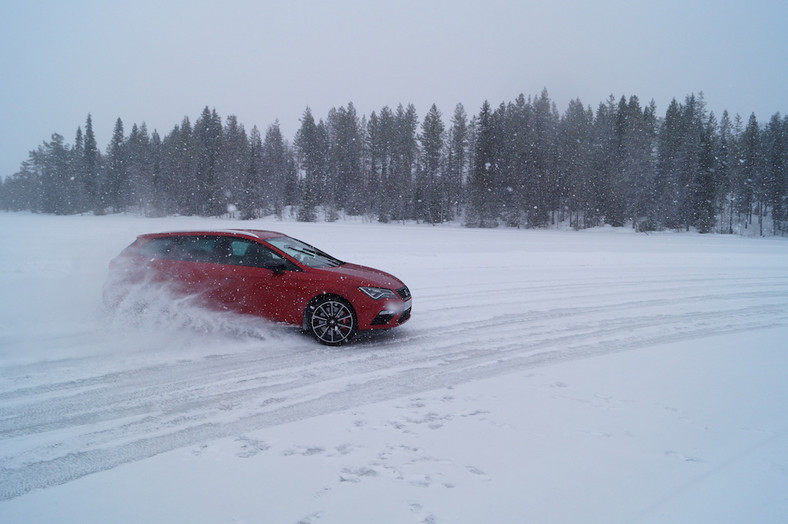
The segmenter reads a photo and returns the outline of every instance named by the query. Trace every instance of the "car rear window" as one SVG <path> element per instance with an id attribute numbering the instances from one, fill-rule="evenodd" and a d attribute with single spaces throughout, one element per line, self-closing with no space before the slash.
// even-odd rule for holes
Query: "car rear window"
<path id="1" fill-rule="evenodd" d="M 140 256 L 152 258 L 170 258 L 169 253 L 175 241 L 175 237 L 159 237 L 155 238 L 152 238 L 141 244 L 137 251 Z"/>
<path id="2" fill-rule="evenodd" d="M 145 257 L 212 263 L 226 263 L 229 254 L 226 243 L 221 236 L 195 235 L 193 236 L 179 236 L 157 237 L 152 238 L 140 246 L 138 253 Z"/>

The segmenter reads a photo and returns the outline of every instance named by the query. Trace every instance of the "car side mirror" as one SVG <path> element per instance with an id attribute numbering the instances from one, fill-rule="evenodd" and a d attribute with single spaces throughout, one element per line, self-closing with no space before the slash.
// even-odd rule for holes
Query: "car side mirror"
<path id="1" fill-rule="evenodd" d="M 270 270 L 276 275 L 282 275 L 285 271 L 287 266 L 285 260 L 276 260 L 268 262 L 264 265 L 265 268 Z"/>

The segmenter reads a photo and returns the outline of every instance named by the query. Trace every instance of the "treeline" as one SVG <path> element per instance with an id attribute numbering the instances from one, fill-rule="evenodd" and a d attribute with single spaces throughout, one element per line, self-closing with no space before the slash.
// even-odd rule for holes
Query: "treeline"
<path id="1" fill-rule="evenodd" d="M 746 123 L 724 111 L 720 119 L 706 110 L 702 95 L 671 102 L 664 116 L 658 116 L 654 102 L 643 107 L 636 96 L 607 99 L 594 110 L 575 99 L 561 115 L 545 90 L 537 97 L 524 97 L 493 107 L 485 101 L 478 114 L 469 117 L 459 104 L 447 122 L 434 104 L 421 121 L 412 104 L 359 116 L 353 105 L 331 109 L 325 119 L 317 120 L 307 107 L 293 141 L 285 140 L 276 121 L 263 134 L 254 126 L 249 133 L 234 115 L 223 120 L 207 106 L 193 125 L 187 117 L 163 137 L 136 123 L 127 134 L 119 118 L 104 154 L 98 149 L 90 115 L 70 146 L 58 133 L 31 153 L 18 172 L 0 184 L 0 208 L 58 214 L 134 212 L 152 216 L 177 214 L 210 216 L 229 215 L 244 219 L 292 213 L 301 221 L 334 220 L 344 213 L 381 221 L 415 220 L 434 224 L 460 220 L 469 227 L 541 227 L 566 223 L 577 229 L 600 225 L 631 226 L 641 231 L 694 228 L 701 232 L 735 233 L 749 228 L 762 235 L 785 234 L 788 223 L 788 118 L 776 114 L 764 125 L 752 115 Z"/>

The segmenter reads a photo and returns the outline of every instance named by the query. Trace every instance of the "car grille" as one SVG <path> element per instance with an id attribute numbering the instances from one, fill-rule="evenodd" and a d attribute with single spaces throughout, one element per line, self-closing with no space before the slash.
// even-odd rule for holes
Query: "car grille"
<path id="1" fill-rule="evenodd" d="M 409 289 L 406 285 L 404 287 L 397 289 L 396 292 L 402 299 L 406 300 L 412 297 Z"/>
<path id="2" fill-rule="evenodd" d="M 379 313 L 373 320 L 370 325 L 372 326 L 385 325 L 389 323 L 396 315 L 395 313 Z M 407 308 L 399 317 L 396 322 L 397 324 L 401 324 L 405 322 L 410 318 L 411 314 L 411 308 Z"/>
<path id="3" fill-rule="evenodd" d="M 376 316 L 373 320 L 370 325 L 374 326 L 379 325 L 386 325 L 396 315 L 393 313 L 381 313 Z"/>

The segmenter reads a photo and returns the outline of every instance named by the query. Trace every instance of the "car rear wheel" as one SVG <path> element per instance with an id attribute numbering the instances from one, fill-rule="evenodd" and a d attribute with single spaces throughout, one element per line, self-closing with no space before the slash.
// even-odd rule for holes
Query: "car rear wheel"
<path id="1" fill-rule="evenodd" d="M 314 301 L 307 309 L 307 329 L 320 343 L 332 346 L 338 346 L 346 343 L 352 339 L 357 330 L 357 323 L 356 316 L 351 305 L 343 299 L 336 297 L 322 297 Z"/>

